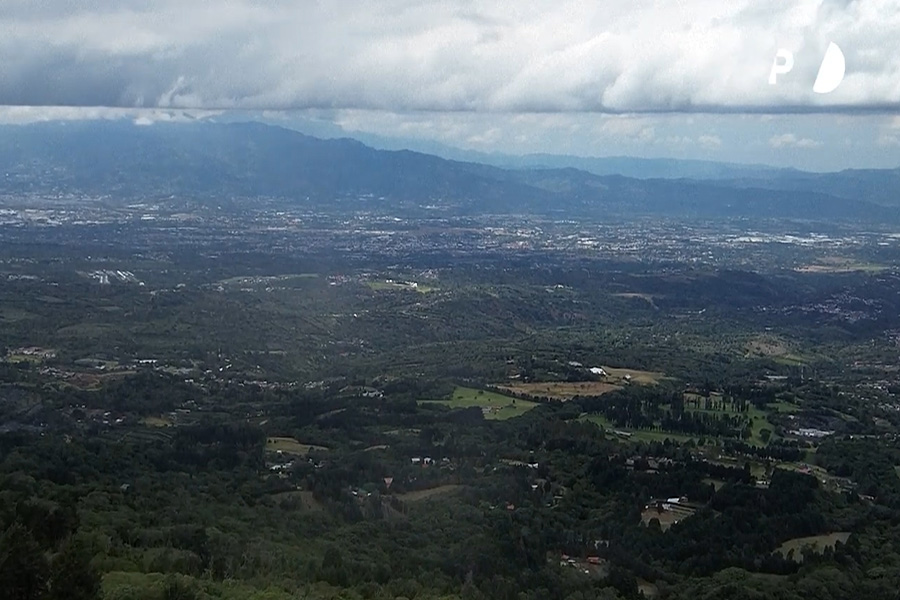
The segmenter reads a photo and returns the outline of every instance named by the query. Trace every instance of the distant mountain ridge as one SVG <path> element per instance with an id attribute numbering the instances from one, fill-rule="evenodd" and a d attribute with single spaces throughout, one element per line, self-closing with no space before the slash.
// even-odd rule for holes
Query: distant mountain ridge
<path id="1" fill-rule="evenodd" d="M 372 208 L 405 212 L 438 209 L 448 214 L 525 213 L 577 217 L 654 215 L 708 218 L 740 216 L 767 218 L 838 219 L 898 221 L 897 209 L 889 207 L 890 193 L 878 190 L 884 205 L 849 195 L 850 182 L 795 172 L 763 173 L 750 166 L 742 178 L 720 179 L 715 163 L 695 165 L 700 170 L 709 169 L 710 180 L 625 177 L 617 174 L 596 174 L 574 168 L 502 168 L 487 164 L 449 160 L 408 150 L 377 150 L 351 139 L 319 139 L 290 130 L 259 123 L 159 123 L 145 127 L 122 121 L 62 122 L 0 127 L 0 191 L 6 194 L 44 194 L 75 193 L 123 199 L 189 196 L 210 200 L 266 197 L 328 209 Z M 891 176 L 880 172 L 866 177 L 873 189 Z M 834 185 L 849 196 L 832 194 L 828 186 Z M 660 161 L 657 168 L 665 169 L 668 162 Z"/>
<path id="2" fill-rule="evenodd" d="M 762 165 L 752 165 L 691 159 L 649 158 L 641 158 L 622 156 L 598 157 L 586 157 L 566 155 L 540 154 L 529 154 L 522 156 L 505 156 L 490 162 L 498 166 L 513 168 L 541 168 L 545 169 L 566 168 L 574 168 L 597 175 L 620 175 L 632 178 L 645 179 L 679 179 L 724 180 L 746 177 L 756 178 L 763 177 L 771 177 L 781 173 L 800 172 L 793 169 L 786 169 Z"/>

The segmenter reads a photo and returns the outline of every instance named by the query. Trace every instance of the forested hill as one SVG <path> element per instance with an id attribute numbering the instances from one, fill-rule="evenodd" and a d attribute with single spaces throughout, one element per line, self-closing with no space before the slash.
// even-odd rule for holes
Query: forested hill
<path id="1" fill-rule="evenodd" d="M 896 211 L 861 197 L 840 197 L 828 193 L 827 186 L 797 186 L 793 189 L 764 189 L 750 181 L 717 181 L 638 179 L 615 175 L 597 175 L 575 169 L 505 169 L 481 164 L 453 161 L 417 152 L 376 150 L 351 139 L 322 140 L 289 130 L 256 123 L 160 123 L 143 127 L 124 121 L 59 122 L 0 127 L 0 194 L 13 195 L 65 196 L 74 194 L 124 202 L 140 199 L 190 198 L 219 203 L 263 197 L 304 204 L 317 209 L 373 209 L 397 212 L 426 210 L 446 214 L 522 213 L 576 217 L 606 215 L 627 217 L 642 215 L 709 218 L 726 217 L 797 218 L 892 222 L 900 219 Z"/>

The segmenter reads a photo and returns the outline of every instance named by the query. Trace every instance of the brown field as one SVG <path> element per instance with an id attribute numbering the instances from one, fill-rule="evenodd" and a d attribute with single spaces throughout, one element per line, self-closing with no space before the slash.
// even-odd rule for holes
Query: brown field
<path id="1" fill-rule="evenodd" d="M 399 494 L 396 497 L 402 501 L 415 502 L 429 499 L 438 496 L 455 492 L 462 488 L 463 486 L 456 484 L 448 484 L 431 488 Z"/>
<path id="2" fill-rule="evenodd" d="M 655 384 L 666 376 L 664 373 L 624 368 L 617 368 L 602 366 L 608 375 L 610 380 L 624 380 L 626 375 L 630 376 L 632 381 L 636 383 L 647 384 Z"/>
<path id="3" fill-rule="evenodd" d="M 564 401 L 570 400 L 577 395 L 588 396 L 599 395 L 619 389 L 621 386 L 605 382 L 586 381 L 588 382 L 556 382 L 522 383 L 498 386 L 498 389 L 513 393 L 519 393 L 531 396 L 539 396 Z"/>

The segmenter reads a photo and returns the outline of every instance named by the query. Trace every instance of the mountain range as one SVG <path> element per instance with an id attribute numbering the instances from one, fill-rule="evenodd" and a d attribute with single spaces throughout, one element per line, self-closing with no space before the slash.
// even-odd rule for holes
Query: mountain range
<path id="1" fill-rule="evenodd" d="M 741 217 L 850 220 L 894 223 L 900 221 L 900 170 L 860 170 L 821 174 L 767 167 L 661 159 L 597 159 L 544 155 L 492 158 L 492 163 L 455 160 L 407 150 L 379 150 L 348 138 L 319 139 L 291 130 L 260 123 L 158 123 L 144 127 L 127 121 L 75 121 L 1 126 L 0 131 L 0 194 L 78 194 L 132 203 L 135 199 L 183 197 L 236 203 L 261 197 L 326 209 L 376 208 L 387 211 L 439 210 L 448 214 L 519 213 L 580 217 L 645 215 L 702 218 Z"/>

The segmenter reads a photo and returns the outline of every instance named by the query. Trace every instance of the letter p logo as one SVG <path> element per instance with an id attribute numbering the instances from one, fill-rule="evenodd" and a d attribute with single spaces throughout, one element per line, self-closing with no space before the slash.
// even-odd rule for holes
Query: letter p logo
<path id="1" fill-rule="evenodd" d="M 775 85 L 777 82 L 777 76 L 779 75 L 786 74 L 791 71 L 794 65 L 794 59 L 793 55 L 789 50 L 783 49 L 779 49 L 776 54 L 773 62 L 768 81 L 769 85 Z"/>

